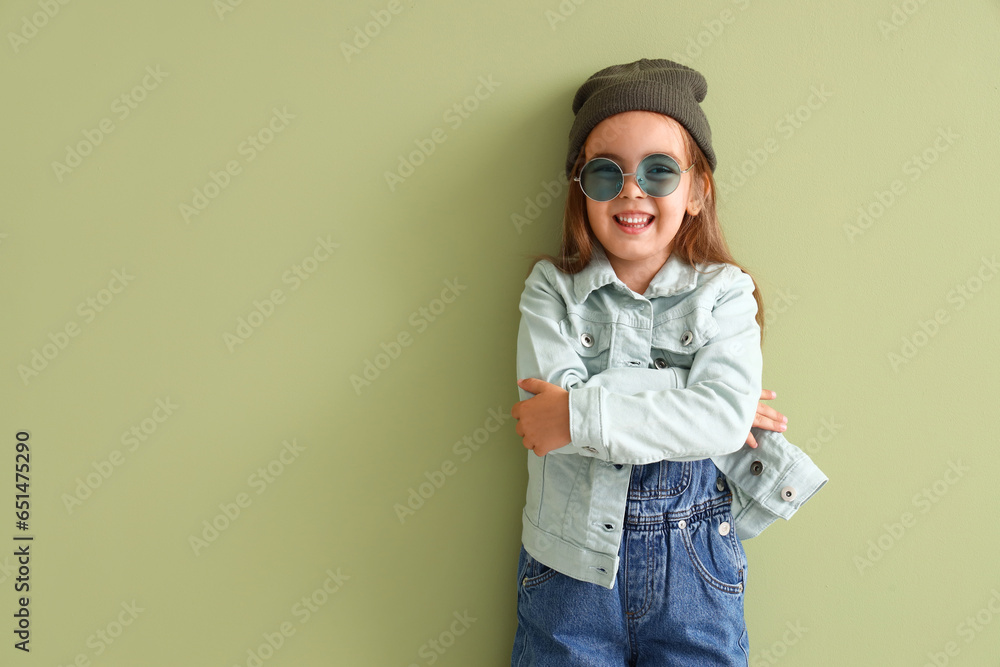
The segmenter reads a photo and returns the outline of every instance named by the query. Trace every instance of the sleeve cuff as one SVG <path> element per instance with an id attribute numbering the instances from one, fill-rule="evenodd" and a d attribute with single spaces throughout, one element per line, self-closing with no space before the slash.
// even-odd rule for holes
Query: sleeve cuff
<path id="1" fill-rule="evenodd" d="M 804 452 L 787 442 L 781 433 L 753 427 L 752 432 L 759 445 L 758 450 L 747 447 L 725 458 L 724 471 L 738 489 L 742 507 L 735 519 L 742 532 L 740 536 L 742 540 L 755 536 L 778 517 L 787 520 L 827 483 L 828 478 Z"/>
<path id="2" fill-rule="evenodd" d="M 569 413 L 571 444 L 576 446 L 583 455 L 594 457 L 604 461 L 610 461 L 609 452 L 603 437 L 602 411 L 601 407 L 604 388 L 600 386 L 574 388 L 569 390 Z"/>

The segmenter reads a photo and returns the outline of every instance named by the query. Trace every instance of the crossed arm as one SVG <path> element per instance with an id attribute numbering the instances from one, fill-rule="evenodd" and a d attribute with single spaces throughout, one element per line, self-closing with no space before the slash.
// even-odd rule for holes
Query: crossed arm
<path id="1" fill-rule="evenodd" d="M 750 430 L 754 425 L 772 431 L 784 431 L 785 417 L 772 408 L 759 402 L 751 419 L 751 395 L 760 392 L 760 400 L 772 400 L 776 394 L 760 387 L 760 338 L 754 318 L 756 311 L 752 279 L 744 274 L 736 277 L 725 294 L 719 294 L 712 312 L 722 329 L 698 350 L 691 368 L 658 369 L 617 367 L 590 376 L 578 354 L 564 342 L 559 323 L 567 316 L 565 302 L 547 275 L 544 263 L 536 263 L 520 301 L 521 322 L 518 337 L 518 385 L 524 398 L 510 410 L 525 447 L 540 456 L 570 444 L 577 445 L 566 450 L 617 462 L 645 462 L 663 453 L 680 460 L 732 452 L 743 428 L 747 434 L 739 439 L 753 448 L 758 445 Z M 649 445 L 645 431 L 657 428 L 665 447 Z M 692 426 L 680 425 L 674 415 L 686 415 Z M 605 433 L 614 430 L 616 438 L 609 442 Z"/>
<path id="2" fill-rule="evenodd" d="M 537 378 L 526 378 L 518 381 L 518 386 L 535 395 L 530 398 L 513 404 L 511 414 L 517 422 L 515 428 L 526 449 L 533 450 L 537 457 L 570 443 L 569 392 L 556 385 Z M 785 431 L 788 417 L 759 401 L 752 426 L 774 431 Z M 770 390 L 761 390 L 761 401 L 774 399 L 777 393 Z M 757 443 L 751 432 L 745 441 L 750 447 L 757 448 Z"/>

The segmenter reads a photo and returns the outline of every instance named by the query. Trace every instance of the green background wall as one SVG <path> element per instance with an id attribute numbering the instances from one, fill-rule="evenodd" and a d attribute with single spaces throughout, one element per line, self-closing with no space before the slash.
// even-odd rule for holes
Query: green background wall
<path id="1" fill-rule="evenodd" d="M 695 2 L 258 2 L 12 1 L 0 7 L 2 118 L 0 245 L 3 335 L 0 575 L 3 665 L 254 665 L 379 665 L 506 665 L 515 628 L 517 556 L 526 479 L 525 452 L 511 420 L 488 432 L 518 399 L 514 371 L 519 299 L 530 253 L 556 252 L 565 190 L 560 183 L 573 91 L 597 68 L 645 57 L 681 60 L 706 74 L 723 225 L 735 256 L 757 278 L 767 309 L 764 386 L 779 392 L 773 405 L 789 417 L 788 439 L 809 452 L 831 481 L 800 513 L 745 544 L 751 564 L 745 606 L 753 665 L 995 665 L 1000 633 L 997 508 L 998 204 L 996 181 L 1000 11 L 997 2 L 768 3 L 746 0 Z M 13 649 L 17 535 L 30 534 L 30 655 Z M 15 450 L 18 431 L 31 433 L 29 530 L 15 528 Z M 419 510 L 399 516 L 410 495 L 431 479 Z"/>

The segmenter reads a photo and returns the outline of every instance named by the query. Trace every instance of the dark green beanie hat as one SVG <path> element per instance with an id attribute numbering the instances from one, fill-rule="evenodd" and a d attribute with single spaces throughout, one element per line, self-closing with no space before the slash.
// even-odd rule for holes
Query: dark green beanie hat
<path id="1" fill-rule="evenodd" d="M 716 159 L 711 143 L 711 131 L 707 118 L 699 105 L 707 95 L 707 83 L 703 75 L 691 68 L 669 60 L 644 58 L 628 64 L 610 66 L 595 73 L 577 90 L 572 107 L 575 117 L 569 136 L 569 149 L 565 168 L 567 178 L 571 178 L 576 157 L 592 129 L 604 119 L 621 112 L 636 110 L 655 111 L 669 116 L 684 126 L 704 153 L 714 174 Z"/>

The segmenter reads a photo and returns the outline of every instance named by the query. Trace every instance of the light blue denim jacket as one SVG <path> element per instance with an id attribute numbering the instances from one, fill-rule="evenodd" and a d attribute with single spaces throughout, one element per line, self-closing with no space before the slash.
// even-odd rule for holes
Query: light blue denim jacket
<path id="1" fill-rule="evenodd" d="M 618 279 L 603 249 L 597 244 L 588 267 L 574 275 L 565 275 L 546 259 L 536 263 L 526 280 L 519 306 L 521 314 L 517 344 L 517 378 L 539 378 L 568 390 L 571 442 L 541 457 L 526 451 L 529 476 L 523 517 L 522 543 L 530 555 L 540 562 L 574 578 L 614 588 L 631 466 L 665 460 L 679 461 L 711 458 L 730 483 L 735 530 L 740 539 L 751 539 L 778 518 L 788 519 L 829 480 L 808 456 L 779 433 L 751 427 L 762 388 L 762 358 L 753 279 L 734 265 L 722 263 L 690 266 L 673 252 L 640 296 Z M 744 443 L 751 431 L 759 446 L 753 449 Z M 521 401 L 534 395 L 518 387 Z"/>

